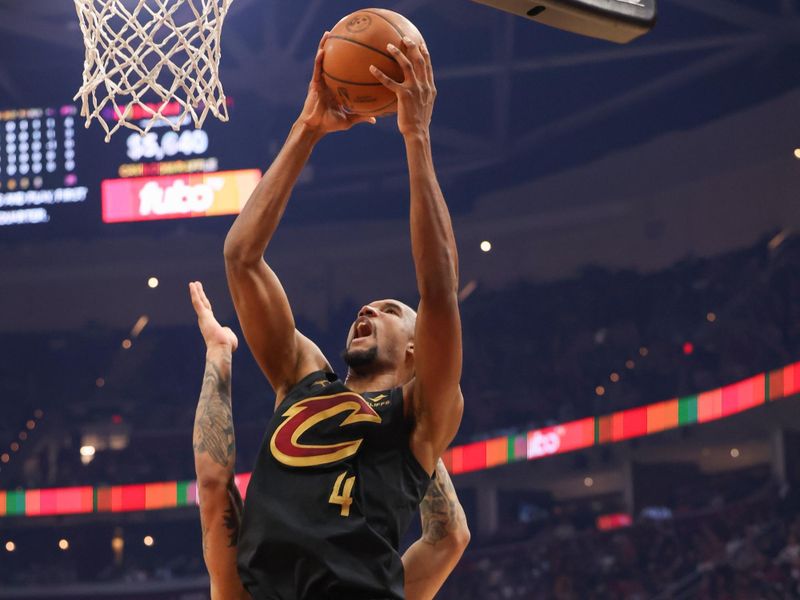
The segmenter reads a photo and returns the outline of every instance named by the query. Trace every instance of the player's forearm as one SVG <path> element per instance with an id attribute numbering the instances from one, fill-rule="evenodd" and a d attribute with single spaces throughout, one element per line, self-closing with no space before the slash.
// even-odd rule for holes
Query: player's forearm
<path id="1" fill-rule="evenodd" d="M 283 215 L 294 185 L 307 162 L 320 135 L 298 121 L 293 126 L 282 149 L 258 184 L 228 233 L 224 248 L 226 262 L 241 263 L 255 263 L 261 259 Z"/>
<path id="2" fill-rule="evenodd" d="M 409 171 L 411 198 L 410 218 L 412 251 L 416 272 L 419 293 L 423 298 L 446 294 L 456 294 L 458 289 L 458 255 L 450 215 L 435 173 L 429 135 L 427 131 L 405 136 L 405 140 Z"/>
<path id="3" fill-rule="evenodd" d="M 231 394 L 231 375 L 232 355 L 230 347 L 212 347 L 207 350 L 206 364 L 202 387 L 196 411 L 193 434 L 193 444 L 196 474 L 200 485 L 228 485 L 234 474 L 235 456 L 235 439 L 232 417 Z"/>
<path id="4" fill-rule="evenodd" d="M 420 512 L 423 532 L 421 540 L 427 544 L 434 546 L 441 544 L 446 544 L 456 549 L 460 555 L 466 547 L 470 538 L 470 534 L 464 511 L 459 501 L 451 479 L 441 459 L 436 466 L 435 476 L 430 484 L 427 492 L 420 505 Z"/>

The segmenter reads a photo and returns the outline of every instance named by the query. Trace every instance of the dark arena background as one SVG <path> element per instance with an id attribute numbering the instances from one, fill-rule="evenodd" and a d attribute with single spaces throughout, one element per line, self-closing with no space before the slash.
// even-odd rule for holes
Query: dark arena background
<path id="1" fill-rule="evenodd" d="M 411 18 L 428 39 L 439 92 L 431 131 L 438 176 L 453 217 L 460 257 L 465 413 L 456 441 L 444 457 L 468 517 L 472 543 L 437 597 L 444 600 L 581 599 L 800 599 L 800 4 L 795 0 L 659 0 L 657 26 L 626 46 L 569 33 L 467 0 L 400 0 L 380 4 Z M 303 102 L 319 36 L 360 3 L 347 1 L 234 0 L 224 25 L 220 76 L 228 98 L 229 123 L 209 118 L 201 129 L 156 127 L 144 136 L 123 128 L 107 144 L 97 123 L 85 130 L 74 95 L 80 85 L 85 50 L 73 2 L 65 0 L 1 0 L 0 16 L 0 599 L 197 600 L 210 597 L 202 554 L 192 453 L 192 424 L 203 372 L 204 347 L 188 297 L 187 282 L 202 280 L 220 319 L 240 334 L 225 280 L 222 244 L 235 215 L 280 147 Z M 331 357 L 339 357 L 349 324 L 364 301 L 389 296 L 417 303 L 408 229 L 408 181 L 402 142 L 392 117 L 326 138 L 311 157 L 268 254 L 286 289 L 300 328 Z M 233 395 L 239 489 L 245 489 L 274 400 L 269 387 L 244 343 L 235 356 Z M 420 536 L 416 521 L 405 544 Z"/>

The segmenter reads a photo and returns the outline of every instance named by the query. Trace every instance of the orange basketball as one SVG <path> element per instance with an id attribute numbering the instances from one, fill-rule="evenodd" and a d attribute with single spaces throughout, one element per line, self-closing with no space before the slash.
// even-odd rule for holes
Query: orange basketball
<path id="1" fill-rule="evenodd" d="M 376 80 L 369 70 L 370 65 L 374 65 L 394 80 L 400 81 L 404 79 L 402 70 L 395 59 L 387 49 L 387 44 L 391 43 L 403 50 L 402 37 L 408 37 L 419 44 L 423 41 L 421 33 L 407 18 L 388 9 L 369 8 L 354 12 L 340 20 L 331 31 L 324 46 L 323 75 L 327 85 L 348 112 L 362 115 L 379 116 L 396 112 L 396 95 Z"/>

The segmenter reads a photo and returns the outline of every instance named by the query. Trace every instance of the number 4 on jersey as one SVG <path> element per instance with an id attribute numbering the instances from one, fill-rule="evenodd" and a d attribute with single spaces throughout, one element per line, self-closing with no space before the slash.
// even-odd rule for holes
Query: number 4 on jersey
<path id="1" fill-rule="evenodd" d="M 344 517 L 348 517 L 350 513 L 350 507 L 352 503 L 352 498 L 351 496 L 356 477 L 352 476 L 345 478 L 348 472 L 342 472 L 337 478 L 334 484 L 332 492 L 329 499 L 329 503 L 341 506 L 341 510 L 340 515 Z"/>

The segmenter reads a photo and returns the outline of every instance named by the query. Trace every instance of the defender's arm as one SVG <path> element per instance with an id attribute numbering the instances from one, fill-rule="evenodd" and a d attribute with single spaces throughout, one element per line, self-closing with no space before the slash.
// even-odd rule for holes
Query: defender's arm
<path id="1" fill-rule="evenodd" d="M 198 321 L 207 345 L 206 368 L 195 417 L 193 435 L 194 458 L 198 487 L 204 559 L 210 576 L 212 600 L 249 599 L 237 572 L 236 557 L 242 502 L 234 481 L 235 445 L 231 403 L 231 375 L 232 353 L 238 343 L 231 329 L 221 327 L 214 317 L 209 303 L 199 283 L 191 283 L 190 290 L 193 305 L 198 315 Z"/>
<path id="2" fill-rule="evenodd" d="M 458 562 L 470 540 L 470 534 L 464 512 L 443 462 L 439 460 L 436 467 L 436 474 L 420 506 L 423 533 L 421 538 L 414 543 L 402 557 L 405 573 L 405 591 L 407 600 L 430 600 L 434 597 Z"/>
<path id="3" fill-rule="evenodd" d="M 228 233 L 224 250 L 227 277 L 234 304 L 246 339 L 253 354 L 279 398 L 307 372 L 326 367 L 327 363 L 319 349 L 297 331 L 288 299 L 276 275 L 264 260 L 264 253 L 282 217 L 292 190 L 316 143 L 327 133 L 348 129 L 358 122 L 375 122 L 372 118 L 346 114 L 335 101 L 322 79 L 323 46 L 327 36 L 327 32 L 320 42 L 306 102 L 281 151 L 256 188 Z"/>
<path id="4" fill-rule="evenodd" d="M 405 38 L 406 54 L 391 44 L 388 48 L 403 69 L 405 80 L 400 84 L 373 67 L 374 77 L 398 95 L 398 126 L 405 140 L 411 189 L 410 218 L 412 250 L 420 298 L 414 342 L 415 381 L 405 391 L 414 411 L 415 428 L 411 441 L 412 449 L 423 467 L 432 473 L 438 458 L 452 440 L 460 423 L 464 405 L 459 386 L 462 363 L 461 325 L 458 303 L 458 256 L 450 215 L 434 171 L 429 129 L 436 92 L 431 63 L 427 48 Z"/>

